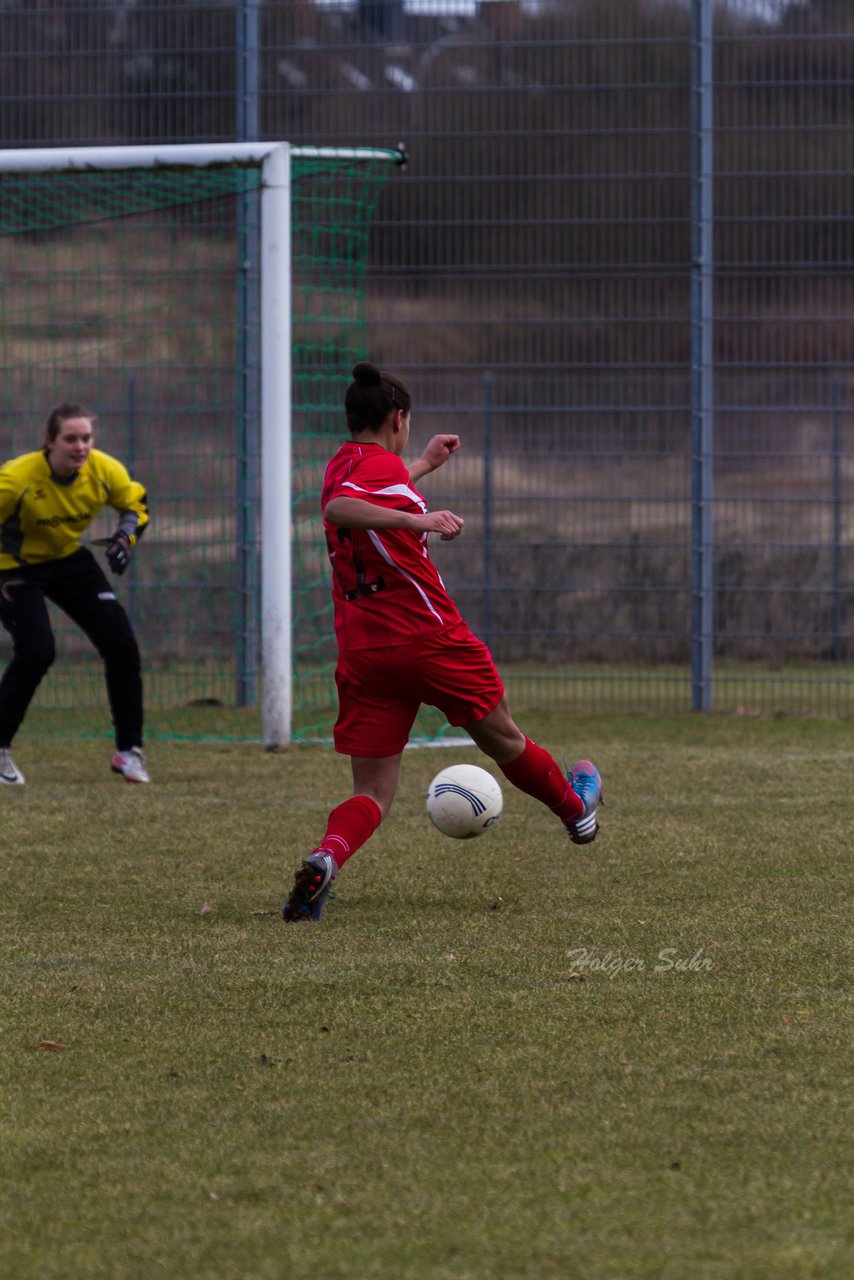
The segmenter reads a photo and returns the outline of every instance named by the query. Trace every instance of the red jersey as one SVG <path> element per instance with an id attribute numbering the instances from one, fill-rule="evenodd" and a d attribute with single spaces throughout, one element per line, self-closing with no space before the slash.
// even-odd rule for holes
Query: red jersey
<path id="1" fill-rule="evenodd" d="M 428 553 L 427 534 L 406 529 L 352 530 L 323 521 L 332 569 L 335 624 L 339 652 L 409 643 L 461 622 L 461 617 Z M 380 445 L 350 441 L 342 445 L 327 466 L 321 497 L 322 509 L 335 497 L 353 497 L 387 509 L 426 514 L 428 507 L 414 488 L 403 460 Z"/>

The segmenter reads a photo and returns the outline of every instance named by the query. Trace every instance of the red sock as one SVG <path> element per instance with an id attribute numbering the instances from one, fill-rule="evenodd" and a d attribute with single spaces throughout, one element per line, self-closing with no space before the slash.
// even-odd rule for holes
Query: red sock
<path id="1" fill-rule="evenodd" d="M 564 773 L 550 754 L 533 742 L 530 738 L 526 738 L 526 745 L 521 755 L 508 764 L 500 764 L 499 767 L 505 776 L 514 786 L 543 803 L 564 822 L 571 821 L 579 817 L 583 811 L 583 803 L 570 786 Z"/>
<path id="2" fill-rule="evenodd" d="M 330 852 L 339 870 L 348 859 L 367 841 L 381 823 L 382 815 L 378 806 L 373 799 L 364 795 L 355 795 L 344 802 L 330 813 L 327 822 L 327 830 L 319 847 Z"/>

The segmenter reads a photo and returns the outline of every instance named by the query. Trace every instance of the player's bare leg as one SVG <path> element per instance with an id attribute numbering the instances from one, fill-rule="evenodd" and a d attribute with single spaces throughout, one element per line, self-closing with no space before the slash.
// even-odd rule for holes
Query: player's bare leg
<path id="1" fill-rule="evenodd" d="M 286 922 L 319 921 L 333 882 L 344 863 L 373 833 L 390 810 L 399 782 L 402 752 L 394 756 L 379 758 L 352 757 L 353 795 L 329 814 L 326 831 L 320 845 L 304 861 L 296 871 L 293 889 L 283 909 L 283 918 Z"/>
<path id="2" fill-rule="evenodd" d="M 597 807 L 601 800 L 602 783 L 598 770 L 589 760 L 578 761 L 565 773 L 549 753 L 525 736 L 512 719 L 504 698 L 486 717 L 464 726 L 478 747 L 498 764 L 504 774 L 513 785 L 542 802 L 561 819 L 571 840 L 578 844 L 592 842 L 598 830 Z"/>
<path id="3" fill-rule="evenodd" d="M 382 818 L 386 817 L 392 805 L 399 783 L 403 752 L 393 756 L 377 758 L 351 757 L 354 796 L 363 795 L 372 799 L 380 810 Z"/>
<path id="4" fill-rule="evenodd" d="M 480 750 L 501 766 L 508 764 L 522 755 L 527 741 L 526 737 L 514 722 L 505 698 L 502 698 L 496 707 L 482 719 L 468 722 L 464 727 Z"/>

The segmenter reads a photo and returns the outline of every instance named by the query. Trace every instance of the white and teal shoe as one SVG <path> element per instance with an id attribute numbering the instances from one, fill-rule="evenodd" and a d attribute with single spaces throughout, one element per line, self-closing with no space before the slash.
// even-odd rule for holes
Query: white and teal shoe
<path id="1" fill-rule="evenodd" d="M 564 824 L 571 840 L 578 845 L 592 842 L 595 838 L 598 830 L 597 809 L 602 797 L 602 782 L 600 774 L 595 765 L 588 760 L 579 760 L 567 772 L 567 779 L 572 789 L 581 800 L 584 806 L 583 812 L 578 818 Z"/>

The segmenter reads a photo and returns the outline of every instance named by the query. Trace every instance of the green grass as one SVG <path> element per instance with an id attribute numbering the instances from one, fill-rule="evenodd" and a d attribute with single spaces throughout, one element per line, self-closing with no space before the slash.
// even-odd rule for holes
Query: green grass
<path id="1" fill-rule="evenodd" d="M 427 824 L 422 797 L 431 775 L 453 759 L 483 760 L 465 749 L 408 752 L 398 802 L 387 823 L 342 874 L 322 924 L 283 927 L 278 914 L 294 865 L 322 833 L 326 809 L 347 794 L 348 764 L 323 747 L 272 755 L 246 745 L 154 744 L 151 788 L 130 788 L 106 770 L 110 745 L 22 736 L 15 754 L 29 785 L 3 789 L 2 985 L 0 1059 L 0 1274 L 7 1280 L 61 1277 L 220 1280 L 640 1280 L 795 1280 L 849 1276 L 854 1260 L 844 1225 L 850 1204 L 845 919 L 854 816 L 852 731 L 845 723 L 713 717 L 536 719 L 524 727 L 560 755 L 590 754 L 603 767 L 607 802 L 597 843 L 572 848 L 549 813 L 506 786 L 503 820 L 479 841 L 448 842 Z M 663 948 L 683 967 L 656 971 Z"/>
<path id="2" fill-rule="evenodd" d="M 521 713 L 561 712 L 568 715 L 645 713 L 664 715 L 691 711 L 691 672 L 689 664 L 662 664 L 640 667 L 627 664 L 573 664 L 571 668 L 521 663 L 500 665 L 512 706 Z M 245 741 L 261 738 L 261 687 L 255 708 L 235 708 L 236 682 L 233 667 L 222 662 L 156 664 L 145 671 L 146 727 L 149 740 L 207 740 L 213 738 Z M 715 713 L 747 717 L 783 715 L 848 718 L 854 716 L 854 662 L 736 663 L 719 659 L 715 666 L 713 705 Z M 101 663 L 92 654 L 85 662 L 60 661 L 40 687 L 26 722 L 30 735 L 106 736 L 110 729 Z M 294 680 L 293 735 L 308 741 L 330 736 L 337 706 L 331 663 L 324 668 L 300 666 Z M 448 727 L 434 709 L 423 708 L 415 729 L 428 740 Z"/>

